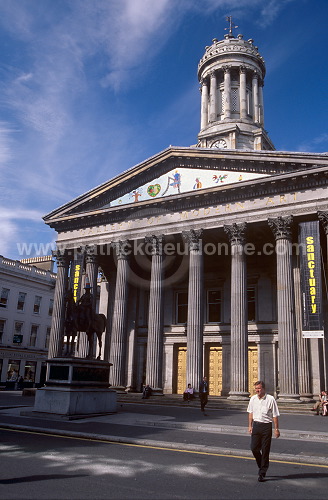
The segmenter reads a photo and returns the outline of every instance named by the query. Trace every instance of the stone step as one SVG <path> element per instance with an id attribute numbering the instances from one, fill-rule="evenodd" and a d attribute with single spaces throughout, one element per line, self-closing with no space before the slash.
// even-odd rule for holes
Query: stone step
<path id="1" fill-rule="evenodd" d="M 170 395 L 152 396 L 148 399 L 142 399 L 142 393 L 118 393 L 118 402 L 135 403 L 147 405 L 159 405 L 171 406 L 192 407 L 199 408 L 199 399 L 196 398 L 188 403 L 183 400 L 181 395 Z M 207 407 L 209 409 L 219 409 L 239 411 L 245 412 L 247 405 L 247 401 L 242 401 L 228 400 L 227 398 L 214 396 L 209 396 Z M 278 402 L 281 413 L 308 414 L 314 414 L 311 410 L 313 407 L 313 403 L 303 402 Z"/>

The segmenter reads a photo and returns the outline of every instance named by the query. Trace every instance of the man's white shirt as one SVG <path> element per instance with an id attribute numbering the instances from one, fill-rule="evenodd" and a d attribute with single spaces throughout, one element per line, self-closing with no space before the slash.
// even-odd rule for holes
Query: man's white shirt
<path id="1" fill-rule="evenodd" d="M 256 395 L 252 396 L 249 402 L 247 412 L 253 414 L 253 421 L 264 423 L 271 423 L 273 418 L 273 417 L 277 417 L 280 415 L 277 404 L 273 396 L 269 395 L 270 394 L 265 394 L 261 399 Z"/>

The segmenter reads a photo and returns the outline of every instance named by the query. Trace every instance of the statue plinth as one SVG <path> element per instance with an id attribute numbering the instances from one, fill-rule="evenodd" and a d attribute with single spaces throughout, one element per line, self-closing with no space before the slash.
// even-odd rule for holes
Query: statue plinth
<path id="1" fill-rule="evenodd" d="M 42 413 L 44 416 L 52 414 L 69 418 L 79 418 L 86 416 L 110 413 L 116 412 L 116 402 L 117 400 L 116 391 L 109 388 L 109 374 L 111 363 L 103 361 L 77 358 L 53 358 L 47 361 L 47 374 L 45 387 L 41 388 L 36 391 L 35 403 L 33 413 Z"/>

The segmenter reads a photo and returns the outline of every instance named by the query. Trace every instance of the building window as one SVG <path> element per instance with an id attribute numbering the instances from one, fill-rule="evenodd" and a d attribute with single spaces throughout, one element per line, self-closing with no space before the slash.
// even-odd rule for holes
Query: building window
<path id="1" fill-rule="evenodd" d="M 15 321 L 14 326 L 13 344 L 21 344 L 23 341 L 23 335 L 22 331 L 23 327 L 23 322 L 17 321 Z"/>
<path id="2" fill-rule="evenodd" d="M 179 324 L 183 324 L 187 323 L 188 301 L 188 292 L 186 291 L 178 291 L 180 292 L 176 292 L 176 323 Z"/>
<path id="3" fill-rule="evenodd" d="M 248 312 L 248 322 L 255 322 L 256 320 L 256 287 L 254 286 L 250 286 L 248 287 L 247 288 L 247 292 Z"/>
<path id="4" fill-rule="evenodd" d="M 17 310 L 19 311 L 23 311 L 24 309 L 26 297 L 26 293 L 22 292 L 19 292 L 17 304 Z"/>
<path id="5" fill-rule="evenodd" d="M 35 382 L 36 362 L 30 361 L 26 361 L 25 365 L 24 374 L 24 381 L 33 383 Z"/>
<path id="6" fill-rule="evenodd" d="M 0 299 L 0 307 L 6 308 L 7 306 L 10 289 L 4 288 L 2 288 Z"/>
<path id="7" fill-rule="evenodd" d="M 2 343 L 3 339 L 3 335 L 5 327 L 6 320 L 0 319 L 0 343 Z"/>
<path id="8" fill-rule="evenodd" d="M 40 312 L 40 308 L 42 297 L 40 296 L 35 296 L 34 306 L 33 311 L 34 314 L 39 314 Z"/>
<path id="9" fill-rule="evenodd" d="M 48 349 L 49 347 L 50 337 L 51 327 L 47 327 L 46 332 L 45 345 L 45 349 Z"/>
<path id="10" fill-rule="evenodd" d="M 17 382 L 19 374 L 20 366 L 20 360 L 12 360 L 10 359 L 8 363 L 7 381 L 13 382 Z"/>
<path id="11" fill-rule="evenodd" d="M 220 102 L 219 100 L 220 108 L 220 114 L 224 114 L 225 108 L 225 94 L 223 90 L 219 93 L 221 94 Z"/>
<path id="12" fill-rule="evenodd" d="M 238 112 L 239 110 L 239 95 L 238 88 L 232 88 L 231 91 L 231 111 L 234 112 Z"/>
<path id="13" fill-rule="evenodd" d="M 221 290 L 208 290 L 207 293 L 207 322 L 210 323 L 217 323 L 221 321 L 222 299 L 221 294 Z"/>
<path id="14" fill-rule="evenodd" d="M 36 343 L 36 342 L 38 331 L 39 326 L 37 325 L 32 325 L 31 328 L 29 344 L 29 346 L 34 347 L 35 347 Z"/>
<path id="15" fill-rule="evenodd" d="M 53 308 L 54 300 L 52 299 L 50 299 L 49 306 L 48 315 L 51 316 L 52 316 L 53 312 Z"/>

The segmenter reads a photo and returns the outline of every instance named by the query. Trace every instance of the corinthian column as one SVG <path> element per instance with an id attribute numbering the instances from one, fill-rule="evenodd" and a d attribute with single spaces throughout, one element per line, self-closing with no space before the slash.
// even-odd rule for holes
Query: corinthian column
<path id="1" fill-rule="evenodd" d="M 198 391 L 199 384 L 203 375 L 203 265 L 202 238 L 203 229 L 197 230 L 183 231 L 182 235 L 189 247 L 189 275 L 188 298 L 187 335 L 187 382 Z"/>
<path id="2" fill-rule="evenodd" d="M 93 300 L 92 306 L 94 313 L 96 310 L 97 292 L 98 266 L 97 247 L 87 245 L 85 251 L 86 275 L 89 281 L 91 287 L 91 291 Z M 81 341 L 80 355 L 85 358 L 88 354 L 94 356 L 96 351 L 96 344 L 95 339 L 96 335 L 94 333 L 93 345 L 89 346 L 87 341 L 83 345 Z M 91 348 L 93 352 L 90 352 Z M 85 351 L 89 350 L 89 353 Z M 84 333 L 85 337 L 87 335 Z"/>
<path id="3" fill-rule="evenodd" d="M 117 272 L 113 315 L 112 326 L 110 360 L 112 364 L 110 382 L 114 388 L 124 390 L 126 386 L 126 376 L 125 372 L 126 362 L 126 354 L 127 334 L 126 330 L 128 291 L 128 282 L 129 264 L 128 260 L 130 251 L 130 246 L 128 241 L 120 241 L 112 245 L 115 247 L 117 260 Z"/>
<path id="4" fill-rule="evenodd" d="M 69 261 L 67 254 L 58 250 L 52 254 L 56 257 L 57 263 L 57 275 L 55 291 L 50 339 L 49 347 L 48 358 L 60 357 L 62 355 L 64 330 L 65 312 L 65 294 L 67 290 Z"/>
<path id="5" fill-rule="evenodd" d="M 248 333 L 247 310 L 247 281 L 246 260 L 244 250 L 246 227 L 246 223 L 235 224 L 223 226 L 229 238 L 231 246 L 231 254 L 232 258 L 231 263 L 231 385 L 229 395 L 229 399 L 245 400 L 249 398 L 248 385 Z"/>
<path id="6" fill-rule="evenodd" d="M 299 387 L 300 399 L 303 401 L 312 401 L 312 394 L 310 380 L 310 371 L 309 348 L 308 339 L 302 337 L 302 301 L 301 292 L 300 273 L 300 269 L 296 262 L 296 257 L 294 261 L 293 273 L 294 277 L 295 301 L 297 341 L 298 361 L 298 371 Z"/>
<path id="7" fill-rule="evenodd" d="M 313 372 L 317 369 L 316 377 L 314 373 L 312 378 L 316 378 L 318 385 L 316 393 L 318 393 L 322 388 L 328 386 L 328 344 L 326 340 L 327 338 L 327 312 L 324 317 L 325 331 L 325 339 L 311 339 L 311 348 L 313 348 L 313 351 L 319 354 L 320 352 L 320 359 L 318 355 L 317 367 L 312 367 Z M 327 248 L 328 246 L 328 211 L 318 211 L 318 218 L 322 224 L 324 229 L 327 241 Z"/>
<path id="8" fill-rule="evenodd" d="M 164 236 L 152 236 L 145 238 L 146 243 L 151 244 L 152 255 L 150 293 L 149 304 L 148 329 L 147 350 L 146 373 L 146 383 L 150 385 L 153 394 L 163 394 L 163 379 L 162 375 L 163 355 L 163 246 Z"/>
<path id="9" fill-rule="evenodd" d="M 210 122 L 213 122 L 217 120 L 217 83 L 216 72 L 212 70 L 210 77 Z"/>
<path id="10" fill-rule="evenodd" d="M 292 216 L 285 217 L 269 218 L 268 223 L 276 239 L 277 271 L 277 294 L 278 316 L 278 331 L 279 385 L 279 399 L 283 401 L 292 401 L 299 400 L 298 372 L 297 361 L 297 341 L 295 321 L 295 304 L 293 280 L 291 240 L 292 236 L 291 227 L 293 219 Z"/>
<path id="11" fill-rule="evenodd" d="M 207 126 L 208 124 L 208 89 L 207 80 L 202 78 L 201 85 L 201 130 Z"/>

